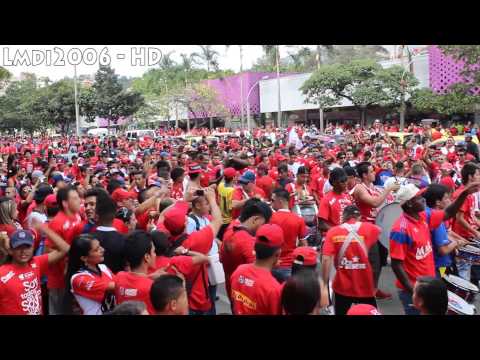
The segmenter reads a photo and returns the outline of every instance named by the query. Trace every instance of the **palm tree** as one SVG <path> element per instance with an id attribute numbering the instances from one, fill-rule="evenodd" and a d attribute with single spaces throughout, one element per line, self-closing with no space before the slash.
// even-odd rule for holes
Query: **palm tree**
<path id="1" fill-rule="evenodd" d="M 261 45 L 267 57 L 271 59 L 275 59 L 275 63 L 277 74 L 277 80 L 278 102 L 277 123 L 277 127 L 281 127 L 281 118 L 282 114 L 281 107 L 281 101 L 280 78 L 280 46 L 278 45 Z"/>
<path id="2" fill-rule="evenodd" d="M 166 70 L 170 69 L 175 65 L 175 61 L 171 58 L 172 54 L 176 51 L 170 51 L 162 56 L 160 63 L 160 67 L 161 69 Z"/>
<path id="3" fill-rule="evenodd" d="M 198 58 L 201 62 L 205 64 L 207 68 L 207 72 L 211 72 L 210 71 L 211 66 L 215 71 L 219 71 L 219 64 L 218 62 L 219 52 L 213 49 L 212 50 L 212 45 L 198 45 L 201 49 L 201 53 L 192 53 L 192 57 L 196 59 Z"/>

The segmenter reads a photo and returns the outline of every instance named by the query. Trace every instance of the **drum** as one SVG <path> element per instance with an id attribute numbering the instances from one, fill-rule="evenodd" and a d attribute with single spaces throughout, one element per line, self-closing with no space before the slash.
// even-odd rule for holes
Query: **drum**
<path id="1" fill-rule="evenodd" d="M 473 265 L 480 265 L 480 248 L 471 245 L 467 245 L 458 249 L 458 254 L 457 256 L 467 262 L 472 264 Z"/>
<path id="2" fill-rule="evenodd" d="M 473 302 L 475 295 L 479 293 L 479 288 L 470 282 L 464 279 L 454 275 L 445 275 L 443 278 L 447 285 L 447 289 L 452 292 L 456 294 L 469 303 Z"/>
<path id="3" fill-rule="evenodd" d="M 304 219 L 306 226 L 308 230 L 308 242 L 309 246 L 316 246 L 320 244 L 318 244 L 317 217 L 317 209 L 315 205 L 308 205 L 310 206 L 302 205 L 298 205 L 293 208 L 293 212 L 300 216 Z"/>
<path id="4" fill-rule="evenodd" d="M 389 249 L 390 239 L 390 235 L 391 229 L 395 221 L 400 217 L 403 212 L 402 208 L 398 202 L 394 202 L 385 206 L 378 212 L 375 223 L 382 229 L 379 240 L 382 245 L 388 249 Z"/>
<path id="5" fill-rule="evenodd" d="M 297 205 L 293 208 L 293 212 L 300 216 L 304 219 L 306 226 L 311 227 L 316 226 L 317 224 L 317 210 L 315 205 Z"/>
<path id="6" fill-rule="evenodd" d="M 477 312 L 473 305 L 467 303 L 466 301 L 456 294 L 448 290 L 448 306 L 447 315 L 473 315 Z"/>

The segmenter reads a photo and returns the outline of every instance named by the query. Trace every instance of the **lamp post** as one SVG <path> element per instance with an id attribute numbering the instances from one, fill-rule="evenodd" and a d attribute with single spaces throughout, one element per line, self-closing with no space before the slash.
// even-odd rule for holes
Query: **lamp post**
<path id="1" fill-rule="evenodd" d="M 76 128 L 76 133 L 77 137 L 80 137 L 80 131 L 79 112 L 79 108 L 78 101 L 77 96 L 78 98 L 77 81 L 77 76 L 76 65 L 74 65 L 74 92 L 75 108 Z"/>
<path id="2" fill-rule="evenodd" d="M 249 133 L 251 129 L 250 114 L 250 110 L 249 97 L 254 88 L 258 85 L 261 80 L 265 80 L 270 78 L 266 75 L 259 79 L 249 90 L 247 94 L 246 103 L 247 101 L 247 126 Z"/>

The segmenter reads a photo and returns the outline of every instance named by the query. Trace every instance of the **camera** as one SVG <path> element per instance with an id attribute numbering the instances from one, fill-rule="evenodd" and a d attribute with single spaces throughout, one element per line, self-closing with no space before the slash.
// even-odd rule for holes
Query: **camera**
<path id="1" fill-rule="evenodd" d="M 196 190 L 195 195 L 198 196 L 204 196 L 204 190 Z"/>

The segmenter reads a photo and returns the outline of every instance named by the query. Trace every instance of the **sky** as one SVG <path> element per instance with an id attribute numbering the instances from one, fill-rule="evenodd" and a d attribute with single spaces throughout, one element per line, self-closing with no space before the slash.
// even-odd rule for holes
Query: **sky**
<path id="1" fill-rule="evenodd" d="M 74 64 L 77 64 L 77 75 L 88 74 L 94 74 L 98 68 L 100 63 L 109 63 L 115 70 L 117 74 L 132 77 L 138 77 L 151 68 L 158 67 L 159 54 L 172 52 L 172 58 L 177 61 L 181 60 L 181 53 L 189 54 L 200 50 L 198 46 L 192 45 L 103 45 L 86 46 L 72 45 L 53 46 L 49 45 L 23 45 L 19 46 L 7 45 L 0 45 L 0 66 L 6 67 L 16 78 L 23 72 L 28 72 L 36 74 L 37 78 L 46 76 L 55 81 L 67 77 L 73 77 L 74 71 Z M 227 50 L 225 45 L 215 45 L 212 47 L 220 53 L 219 64 L 221 69 L 230 69 L 234 71 L 240 71 L 240 64 L 239 47 L 235 45 L 230 46 Z M 243 65 L 244 69 L 251 67 L 256 60 L 263 55 L 261 45 L 243 45 Z M 285 46 L 281 46 L 280 52 L 282 57 L 287 56 L 293 50 Z M 383 45 L 392 53 L 394 45 Z M 313 49 L 315 45 L 306 45 Z"/>

